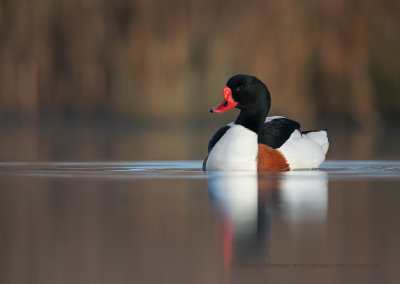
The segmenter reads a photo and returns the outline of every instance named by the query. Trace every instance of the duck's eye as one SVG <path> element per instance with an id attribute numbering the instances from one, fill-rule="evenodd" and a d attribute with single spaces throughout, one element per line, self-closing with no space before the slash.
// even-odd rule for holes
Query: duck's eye
<path id="1" fill-rule="evenodd" d="M 236 87 L 236 91 L 239 91 L 243 89 L 245 87 L 243 86 L 245 85 L 241 84 Z"/>

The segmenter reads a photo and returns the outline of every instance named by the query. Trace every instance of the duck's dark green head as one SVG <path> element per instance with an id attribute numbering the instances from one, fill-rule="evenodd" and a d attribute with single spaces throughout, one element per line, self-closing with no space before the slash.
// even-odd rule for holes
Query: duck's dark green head
<path id="1" fill-rule="evenodd" d="M 259 111 L 261 110 L 267 114 L 270 108 L 270 94 L 266 85 L 254 76 L 240 74 L 232 77 L 227 81 L 226 86 L 223 90 L 223 94 L 224 98 L 223 102 L 217 107 L 210 109 L 211 112 L 217 112 L 222 113 L 228 110 L 236 107 L 241 110 L 255 111 Z"/>
<path id="2" fill-rule="evenodd" d="M 223 90 L 224 101 L 217 107 L 210 109 L 211 112 L 223 113 L 232 108 L 239 108 L 241 111 L 235 123 L 243 126 L 257 133 L 264 122 L 270 108 L 271 102 L 270 94 L 268 89 L 264 83 L 254 76 L 246 75 L 235 75 L 228 80 Z"/>

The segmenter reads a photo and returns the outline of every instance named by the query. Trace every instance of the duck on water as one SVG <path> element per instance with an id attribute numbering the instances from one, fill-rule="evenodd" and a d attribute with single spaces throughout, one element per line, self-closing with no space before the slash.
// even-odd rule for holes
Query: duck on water
<path id="1" fill-rule="evenodd" d="M 240 113 L 235 122 L 222 126 L 212 137 L 208 145 L 208 154 L 203 163 L 203 171 L 284 171 L 298 169 L 309 169 L 318 168 L 325 159 L 329 144 L 326 130 L 312 131 L 301 131 L 299 122 L 279 116 L 267 116 L 270 109 L 271 99 L 269 91 L 265 84 L 255 77 L 248 75 L 236 75 L 229 79 L 223 90 L 223 102 L 218 106 L 209 110 L 213 113 L 223 113 L 232 108 L 238 108 Z"/>

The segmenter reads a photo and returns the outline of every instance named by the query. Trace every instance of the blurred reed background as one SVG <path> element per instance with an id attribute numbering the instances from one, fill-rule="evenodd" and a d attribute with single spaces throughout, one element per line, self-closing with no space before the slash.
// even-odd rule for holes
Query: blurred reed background
<path id="1" fill-rule="evenodd" d="M 399 139 L 394 130 L 400 119 L 400 2 L 393 0 L 282 1 L 138 0 L 56 0 L 16 1 L 0 0 L 0 124 L 1 128 L 0 159 L 6 160 L 97 159 L 170 159 L 203 158 L 209 138 L 218 126 L 233 119 L 237 113 L 211 117 L 207 112 L 209 107 L 219 104 L 222 97 L 222 88 L 231 74 L 244 73 L 256 75 L 268 85 L 272 95 L 272 114 L 281 114 L 300 121 L 305 128 L 329 127 L 341 147 L 331 149 L 331 158 L 393 158 L 393 152 L 382 154 L 382 140 L 387 151 L 388 143 L 397 149 L 397 143 L 382 136 L 382 130 Z M 181 132 L 168 131 L 171 125 L 180 125 Z M 353 131 L 342 129 L 350 125 L 357 130 Z"/>

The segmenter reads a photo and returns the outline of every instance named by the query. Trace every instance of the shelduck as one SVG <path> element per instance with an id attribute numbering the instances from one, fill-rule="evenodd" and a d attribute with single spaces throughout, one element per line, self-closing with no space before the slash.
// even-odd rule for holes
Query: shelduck
<path id="1" fill-rule="evenodd" d="M 235 122 L 222 126 L 212 137 L 208 145 L 208 154 L 203 163 L 203 170 L 210 171 L 283 171 L 299 169 L 309 169 L 318 168 L 325 159 L 329 144 L 326 130 L 312 131 L 301 131 L 299 122 L 280 116 L 267 116 L 270 109 L 271 101 L 270 93 L 266 85 L 257 78 L 249 75 L 236 75 L 230 78 L 223 89 L 223 102 L 218 106 L 209 110 L 213 113 L 222 113 L 234 108 L 238 108 L 240 113 Z"/>

